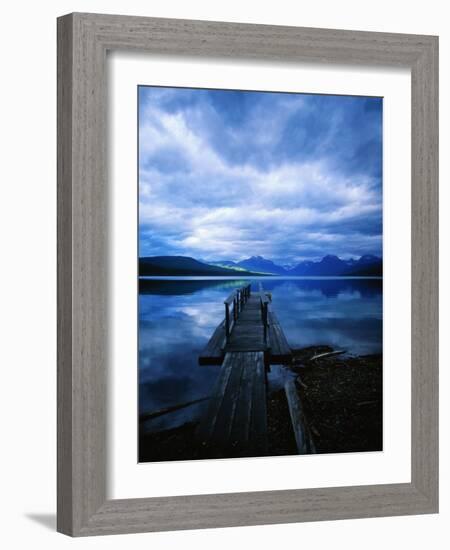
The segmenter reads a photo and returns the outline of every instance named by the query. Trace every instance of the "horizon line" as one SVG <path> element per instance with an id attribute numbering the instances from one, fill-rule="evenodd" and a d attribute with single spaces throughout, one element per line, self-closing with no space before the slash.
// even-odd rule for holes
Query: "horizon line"
<path id="1" fill-rule="evenodd" d="M 165 257 L 180 258 L 188 258 L 193 259 L 202 263 L 215 262 L 230 262 L 237 263 L 252 259 L 260 259 L 272 262 L 272 263 L 281 265 L 282 264 L 286 265 L 286 260 L 282 260 L 281 262 L 276 261 L 261 255 L 254 255 L 246 257 L 240 260 L 232 259 L 212 260 L 200 259 L 197 257 L 189 255 L 177 254 L 158 254 L 156 255 L 150 255 L 138 256 L 139 259 L 144 258 L 161 258 Z M 382 255 L 366 253 L 358 256 L 341 257 L 336 254 L 326 254 L 321 257 L 316 257 L 319 259 L 312 259 L 294 260 L 297 264 L 306 261 L 319 262 L 328 257 L 336 258 L 342 261 L 359 260 L 366 256 L 372 257 L 382 261 L 383 257 Z"/>

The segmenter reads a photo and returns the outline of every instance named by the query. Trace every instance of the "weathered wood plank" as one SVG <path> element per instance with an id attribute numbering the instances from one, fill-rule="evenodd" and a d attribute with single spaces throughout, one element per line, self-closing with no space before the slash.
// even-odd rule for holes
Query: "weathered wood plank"
<path id="1" fill-rule="evenodd" d="M 223 320 L 216 329 L 205 347 L 200 354 L 198 359 L 199 365 L 207 365 L 222 364 L 224 354 L 223 350 L 226 342 L 225 327 L 225 320 Z"/>
<path id="2" fill-rule="evenodd" d="M 254 373 L 254 381 L 252 387 L 252 404 L 251 415 L 250 432 L 252 439 L 252 449 L 255 456 L 263 456 L 267 454 L 268 448 L 267 415 L 266 390 L 266 382 L 264 360 L 264 353 L 257 353 L 256 357 Z"/>
<path id="3" fill-rule="evenodd" d="M 197 431 L 198 438 L 202 446 L 206 445 L 215 426 L 218 415 L 221 407 L 232 370 L 230 361 L 224 361 L 214 388 L 209 404 Z"/>
<path id="4" fill-rule="evenodd" d="M 252 407 L 252 388 L 254 381 L 254 375 L 256 359 L 255 354 L 251 352 L 244 354 L 239 354 L 242 362 L 242 372 L 238 397 L 230 434 L 230 439 L 228 447 L 229 453 L 234 456 L 245 456 L 249 449 L 250 424 Z"/>
<path id="5" fill-rule="evenodd" d="M 295 381 L 291 379 L 285 383 L 285 391 L 289 409 L 293 429 L 299 455 L 300 454 L 310 454 L 315 452 L 315 450 L 305 419 L 302 405 L 296 388 Z"/>
<path id="6" fill-rule="evenodd" d="M 270 359 L 271 363 L 282 364 L 291 360 L 292 352 L 282 328 L 275 313 L 271 309 L 269 312 L 269 330 L 268 345 L 270 348 Z"/>
<path id="7" fill-rule="evenodd" d="M 197 399 L 188 401 L 183 403 L 167 407 L 162 408 L 158 410 L 150 412 L 146 412 L 139 415 L 139 424 L 147 421 L 169 413 L 174 412 L 179 410 L 205 401 L 209 399 L 209 397 L 203 397 Z"/>
<path id="8" fill-rule="evenodd" d="M 234 291 L 224 300 L 224 304 L 232 305 L 230 304 L 232 304 L 234 300 L 236 295 L 236 291 Z"/>
<path id="9" fill-rule="evenodd" d="M 240 388 L 242 375 L 245 362 L 241 354 L 228 353 L 225 357 L 224 364 L 229 365 L 230 373 L 227 386 L 216 417 L 215 422 L 210 431 L 210 437 L 207 445 L 213 450 L 228 455 L 228 450 L 230 446 L 229 440 L 240 393 Z"/>
<path id="10" fill-rule="evenodd" d="M 198 431 L 198 436 L 201 446 L 200 457 L 262 456 L 267 453 L 267 421 L 264 358 L 263 352 L 238 353 L 227 353 L 221 370 L 214 394 L 201 422 Z"/>

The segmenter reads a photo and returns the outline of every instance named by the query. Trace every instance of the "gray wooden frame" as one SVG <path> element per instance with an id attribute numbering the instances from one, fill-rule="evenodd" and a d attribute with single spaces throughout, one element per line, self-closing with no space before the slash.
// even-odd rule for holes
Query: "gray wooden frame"
<path id="1" fill-rule="evenodd" d="M 74 536 L 280 523 L 380 516 L 433 513 L 438 511 L 438 109 L 438 37 L 427 36 L 133 17 L 76 13 L 58 18 L 58 485 L 57 530 Z M 106 51 L 126 49 L 147 53 L 327 63 L 402 66 L 412 70 L 412 476 L 411 483 L 378 485 L 118 500 L 106 500 L 106 404 L 108 321 L 107 283 L 108 225 L 108 184 L 106 166 Z"/>

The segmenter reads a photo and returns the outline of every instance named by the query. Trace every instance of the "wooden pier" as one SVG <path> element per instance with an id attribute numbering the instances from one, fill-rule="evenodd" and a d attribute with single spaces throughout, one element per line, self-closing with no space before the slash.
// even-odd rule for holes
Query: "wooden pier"
<path id="1" fill-rule="evenodd" d="M 200 365 L 222 365 L 215 388 L 198 430 L 201 453 L 204 457 L 219 456 L 264 456 L 267 452 L 267 434 L 266 373 L 271 364 L 284 364 L 290 362 L 292 353 L 280 324 L 271 306 L 271 296 L 259 285 L 259 290 L 254 292 L 249 284 L 233 292 L 225 301 L 224 319 L 216 329 L 199 358 Z"/>
<path id="2" fill-rule="evenodd" d="M 215 331 L 199 357 L 199 363 L 205 365 L 222 364 L 226 353 L 233 352 L 260 352 L 264 354 L 265 364 L 284 364 L 290 361 L 292 354 L 286 338 L 277 318 L 271 307 L 270 297 L 259 283 L 259 291 L 253 293 L 250 283 L 233 292 L 224 302 L 225 310 L 224 318 Z"/>

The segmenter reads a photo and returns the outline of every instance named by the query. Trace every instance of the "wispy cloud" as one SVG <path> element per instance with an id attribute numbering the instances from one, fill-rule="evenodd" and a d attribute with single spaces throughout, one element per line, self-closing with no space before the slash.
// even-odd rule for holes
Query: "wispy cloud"
<path id="1" fill-rule="evenodd" d="M 368 253 L 381 254 L 382 212 L 381 179 L 382 170 L 381 121 L 381 99 L 367 98 L 141 87 L 139 108 L 140 255 L 177 254 L 206 259 L 238 259 L 257 254 L 290 263 L 306 258 L 317 258 L 329 253 L 348 257 Z"/>

